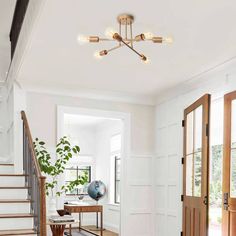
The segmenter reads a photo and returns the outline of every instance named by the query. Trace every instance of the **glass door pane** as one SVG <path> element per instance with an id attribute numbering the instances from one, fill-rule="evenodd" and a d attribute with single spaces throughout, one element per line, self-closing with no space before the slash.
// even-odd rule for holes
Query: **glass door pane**
<path id="1" fill-rule="evenodd" d="M 194 113 L 193 111 L 191 112 L 187 115 L 187 131 L 186 136 L 187 134 L 186 141 L 186 154 L 188 155 L 192 153 L 193 153 L 193 142 L 194 126 Z"/>
<path id="2" fill-rule="evenodd" d="M 201 197 L 201 187 L 202 175 L 201 171 L 202 173 L 202 153 L 200 152 L 196 152 L 198 153 L 194 153 L 194 191 L 193 196 L 197 197 Z"/>
<path id="3" fill-rule="evenodd" d="M 231 116 L 231 148 L 236 148 L 236 100 L 234 100 L 232 101 Z"/>
<path id="4" fill-rule="evenodd" d="M 234 100 L 232 101 L 231 114 L 231 158 L 230 175 L 230 197 L 235 198 L 236 196 L 236 100 Z"/>
<path id="5" fill-rule="evenodd" d="M 201 197 L 201 189 L 202 173 L 201 175 L 202 169 L 202 152 L 201 154 L 202 148 L 202 123 L 203 119 L 202 115 L 203 115 L 202 109 L 203 109 L 202 105 L 201 105 L 187 115 L 187 127 L 186 125 L 187 130 L 186 135 L 187 135 L 186 150 L 187 155 L 186 156 L 186 195 L 188 196 Z"/>
<path id="6" fill-rule="evenodd" d="M 193 154 L 189 154 L 191 155 L 186 156 L 186 195 L 189 196 L 193 196 Z"/>
<path id="7" fill-rule="evenodd" d="M 236 198 L 236 149 L 232 149 L 231 152 L 231 168 L 230 166 L 231 172 L 230 170 L 231 174 L 230 187 L 230 197 L 232 198 Z"/>
<path id="8" fill-rule="evenodd" d="M 202 111 L 202 105 L 198 107 L 194 112 L 194 152 L 198 152 L 201 151 L 202 147 L 202 114 L 203 116 Z"/>

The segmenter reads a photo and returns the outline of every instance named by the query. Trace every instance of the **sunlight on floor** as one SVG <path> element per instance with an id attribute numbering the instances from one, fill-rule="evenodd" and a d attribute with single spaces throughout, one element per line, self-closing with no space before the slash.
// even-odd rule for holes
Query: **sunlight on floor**
<path id="1" fill-rule="evenodd" d="M 220 208 L 211 208 L 210 206 L 209 219 L 210 219 L 209 224 L 209 236 L 220 236 L 222 235 L 221 231 L 222 217 L 222 209 Z"/>

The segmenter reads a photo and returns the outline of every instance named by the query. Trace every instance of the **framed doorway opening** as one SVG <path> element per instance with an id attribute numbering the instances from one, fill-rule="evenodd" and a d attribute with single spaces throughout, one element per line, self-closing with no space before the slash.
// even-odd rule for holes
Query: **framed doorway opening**
<path id="1" fill-rule="evenodd" d="M 114 211 L 118 211 L 119 208 L 119 220 L 118 235 L 124 235 L 125 216 L 127 207 L 126 205 L 125 194 L 127 191 L 127 186 L 123 180 L 126 179 L 126 175 L 127 157 L 130 152 L 130 115 L 127 113 L 120 112 L 86 108 L 75 107 L 57 106 L 57 137 L 58 139 L 68 133 L 68 129 L 65 124 L 66 120 L 70 117 L 73 116 L 83 120 L 84 123 L 89 122 L 89 120 L 96 120 L 96 122 L 100 123 L 101 127 L 106 123 L 112 124 L 116 124 L 120 122 L 121 127 L 120 132 L 114 132 L 110 135 L 109 142 L 107 138 L 106 146 L 110 145 L 109 146 L 109 150 L 110 166 L 109 170 L 110 182 L 105 177 L 104 181 L 108 187 L 108 194 L 107 198 L 106 207 L 110 208 Z M 102 172 L 107 172 L 101 165 L 99 167 L 91 164 L 91 179 L 95 180 L 98 175 L 100 179 L 100 177 Z M 102 162 L 103 155 L 98 154 L 98 163 Z M 121 148 L 117 147 L 121 136 Z M 102 128 L 105 132 L 109 130 L 105 128 Z M 101 140 L 104 139 L 105 135 L 99 139 Z M 83 151 L 86 149 L 86 145 L 84 145 Z M 63 200 L 61 200 L 61 205 L 63 204 Z M 95 143 L 99 143 L 96 140 Z M 79 147 L 80 145 L 79 141 L 78 143 Z M 97 171 L 93 171 L 94 168 Z M 106 227 L 106 222 L 104 221 Z M 94 157 L 90 157 L 91 159 Z M 104 216 L 104 220 L 106 219 Z M 82 148 L 81 153 L 82 155 Z"/>

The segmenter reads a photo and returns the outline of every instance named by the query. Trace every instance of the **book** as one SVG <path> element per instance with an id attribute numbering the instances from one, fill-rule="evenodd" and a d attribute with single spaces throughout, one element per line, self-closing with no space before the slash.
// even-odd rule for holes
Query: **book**
<path id="1" fill-rule="evenodd" d="M 75 222 L 75 220 L 73 216 L 69 215 L 66 215 L 62 216 L 51 216 L 49 217 L 49 221 L 50 221 L 54 223 L 62 223 L 71 222 Z"/>

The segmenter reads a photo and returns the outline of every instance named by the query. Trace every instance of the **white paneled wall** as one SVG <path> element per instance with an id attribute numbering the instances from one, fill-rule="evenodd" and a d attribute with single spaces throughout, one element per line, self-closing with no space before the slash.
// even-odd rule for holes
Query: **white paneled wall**
<path id="1" fill-rule="evenodd" d="M 11 153 L 13 149 L 12 144 L 11 146 L 13 139 L 13 132 L 12 128 L 13 120 L 13 88 L 8 91 L 6 87 L 2 87 L 1 89 L 0 96 L 0 145 L 0 162 L 6 163 L 7 162 L 12 162 L 11 158 Z"/>
<path id="2" fill-rule="evenodd" d="M 235 67 L 236 61 L 224 67 L 218 68 L 192 81 L 182 85 L 187 91 L 183 92 L 180 88 L 179 94 L 174 98 L 167 100 L 159 105 L 156 106 L 156 145 L 155 176 L 155 207 L 156 211 L 155 228 L 155 236 L 178 236 L 182 230 L 182 205 L 181 201 L 182 187 L 182 167 L 181 160 L 183 153 L 183 130 L 181 126 L 181 121 L 183 118 L 184 109 L 194 102 L 198 98 L 207 93 L 212 94 L 212 100 L 223 97 L 223 95 L 236 89 L 236 72 Z"/>
<path id="3" fill-rule="evenodd" d="M 124 132 L 129 133 L 125 145 L 128 152 L 124 159 L 125 179 L 124 177 L 125 191 L 121 207 L 122 216 L 121 223 L 121 236 L 154 236 L 154 221 L 155 217 L 154 200 L 154 180 L 153 176 L 155 170 L 153 169 L 155 156 L 154 154 L 148 155 L 154 152 L 154 107 L 150 106 L 128 104 L 128 103 L 109 102 L 100 100 L 71 97 L 48 94 L 27 92 L 27 112 L 32 132 L 34 137 L 38 136 L 45 140 L 50 147 L 55 145 L 57 131 L 56 128 L 56 122 L 57 118 L 56 107 L 58 105 L 90 109 L 97 109 L 100 111 L 110 111 L 126 114 L 130 119 L 131 130 L 128 124 Z"/>
<path id="4" fill-rule="evenodd" d="M 138 155 L 134 154 L 136 155 L 131 155 L 128 161 L 128 183 L 129 195 L 128 223 L 129 227 L 128 231 L 129 235 L 148 236 L 154 235 L 154 219 L 155 215 L 154 206 L 154 182 L 152 177 L 154 173 L 154 169 L 152 168 L 155 157 L 155 154 L 149 155 Z"/>
<path id="5" fill-rule="evenodd" d="M 167 102 L 169 103 L 157 107 L 156 112 L 156 155 L 154 168 L 156 169 L 155 176 L 155 196 L 156 230 L 155 235 L 166 236 L 179 235 L 180 231 L 181 231 L 179 227 L 181 220 L 181 204 L 180 200 L 181 190 L 181 155 L 182 139 L 181 134 L 182 130 L 181 123 L 182 118 L 180 114 L 177 100 Z"/>
<path id="6" fill-rule="evenodd" d="M 4 95 L 4 88 L 0 88 L 0 158 L 2 159 L 3 155 L 4 157 L 3 149 L 5 141 L 4 138 L 4 116 L 5 112 Z"/>

